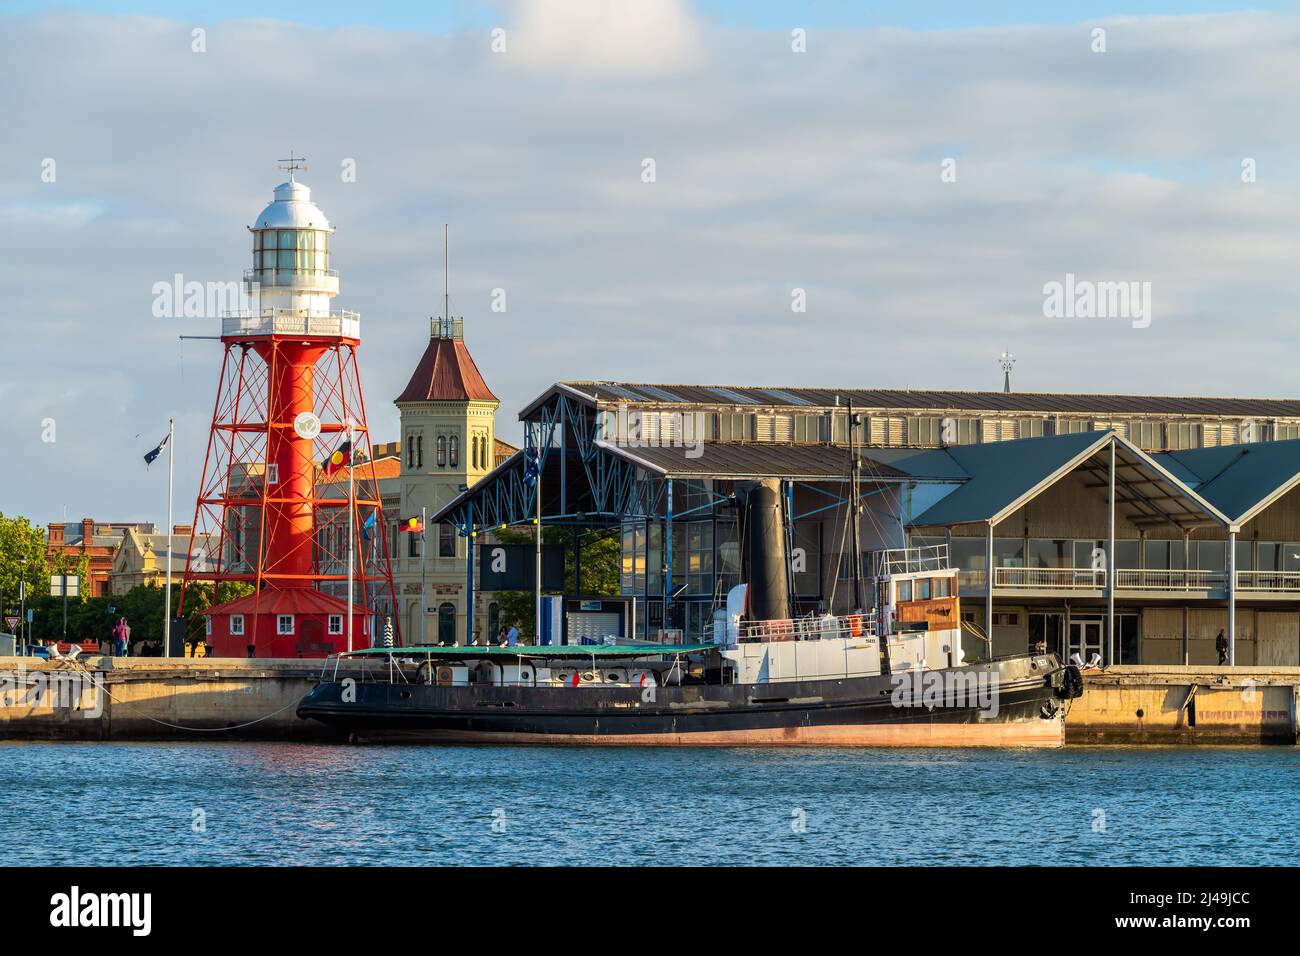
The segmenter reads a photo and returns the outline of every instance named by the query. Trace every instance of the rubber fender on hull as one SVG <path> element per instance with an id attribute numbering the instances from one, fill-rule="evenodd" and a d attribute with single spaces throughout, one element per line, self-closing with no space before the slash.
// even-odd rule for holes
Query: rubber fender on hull
<path id="1" fill-rule="evenodd" d="M 1058 695 L 1064 699 L 1075 699 L 1081 697 L 1084 691 L 1084 681 L 1079 667 L 1074 664 L 1069 664 L 1063 669 L 1061 686 L 1058 690 Z"/>

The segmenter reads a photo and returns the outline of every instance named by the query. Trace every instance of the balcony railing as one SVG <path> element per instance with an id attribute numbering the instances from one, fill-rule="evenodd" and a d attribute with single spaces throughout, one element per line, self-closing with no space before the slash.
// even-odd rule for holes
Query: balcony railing
<path id="1" fill-rule="evenodd" d="M 995 568 L 994 588 L 1061 590 L 1099 590 L 1105 587 L 1106 571 L 1089 568 L 1001 567 Z"/>
<path id="2" fill-rule="evenodd" d="M 222 336 L 249 335 L 301 335 L 360 338 L 360 313 L 349 311 L 321 313 L 290 309 L 264 309 L 260 311 L 228 312 L 222 318 Z"/>
<path id="3" fill-rule="evenodd" d="M 1139 590 L 1179 592 L 1224 590 L 1226 586 L 1226 575 L 1224 571 L 1195 569 L 1168 570 L 1154 569 L 1117 569 L 1116 574 L 1116 586 L 1118 590 Z"/>
<path id="4" fill-rule="evenodd" d="M 1118 591 L 1183 592 L 1221 592 L 1227 589 L 1227 572 L 1220 570 L 1190 569 L 1177 570 L 1120 568 L 1115 571 L 1115 586 Z M 1021 590 L 1080 590 L 1103 591 L 1107 585 L 1105 571 L 1082 568 L 1043 568 L 997 567 L 993 576 L 996 589 Z M 1237 592 L 1271 593 L 1275 594 L 1300 593 L 1300 570 L 1286 571 L 1263 571 L 1243 570 L 1237 572 Z M 983 568 L 959 570 L 960 591 L 966 595 L 982 592 L 986 585 L 986 575 Z"/>
<path id="5" fill-rule="evenodd" d="M 1300 591 L 1300 571 L 1237 571 L 1237 586 L 1239 591 L 1274 592 Z"/>
<path id="6" fill-rule="evenodd" d="M 250 289 L 254 286 L 265 288 L 326 288 L 337 292 L 339 277 L 337 270 L 329 270 L 282 268 L 262 268 L 246 269 L 243 275 L 244 287 Z"/>
<path id="7" fill-rule="evenodd" d="M 1107 584 L 1106 570 L 1086 568 L 998 567 L 994 569 L 994 585 L 996 589 L 1029 590 L 1103 591 Z M 1169 592 L 1221 591 L 1225 589 L 1227 577 L 1224 571 L 1206 570 L 1116 569 L 1115 574 L 1116 590 Z M 1300 572 L 1238 572 L 1238 587 L 1244 590 L 1273 591 L 1300 590 Z M 982 569 L 960 571 L 960 584 L 968 590 L 981 589 L 985 586 L 985 575 Z"/>

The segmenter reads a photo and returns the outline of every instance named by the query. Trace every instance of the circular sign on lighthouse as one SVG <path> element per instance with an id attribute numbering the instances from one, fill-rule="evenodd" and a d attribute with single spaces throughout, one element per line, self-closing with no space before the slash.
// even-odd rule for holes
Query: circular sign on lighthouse
<path id="1" fill-rule="evenodd" d="M 321 432 L 321 423 L 319 418 L 309 411 L 300 412 L 295 418 L 293 425 L 295 433 L 304 440 L 314 440 Z"/>

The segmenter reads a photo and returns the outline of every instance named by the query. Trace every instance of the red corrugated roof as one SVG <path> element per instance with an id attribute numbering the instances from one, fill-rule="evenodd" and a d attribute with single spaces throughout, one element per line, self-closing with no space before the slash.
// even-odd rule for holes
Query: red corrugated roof
<path id="1" fill-rule="evenodd" d="M 213 607 L 203 613 L 211 615 L 267 613 L 284 614 L 331 614 L 346 613 L 347 605 L 346 600 L 332 596 L 311 588 L 266 588 L 260 595 L 252 594 Z M 360 611 L 359 607 L 354 606 L 354 614 Z"/>
<path id="2" fill-rule="evenodd" d="M 381 480 L 400 477 L 401 471 L 401 461 L 399 456 L 386 456 L 373 460 L 375 480 Z M 318 463 L 315 472 L 315 483 L 320 484 L 340 483 L 346 484 L 349 470 L 342 466 L 331 476 L 327 476 Z M 368 481 L 371 476 L 371 462 L 358 462 L 355 467 L 355 481 Z"/>
<path id="3" fill-rule="evenodd" d="M 462 339 L 452 338 L 432 338 L 408 384 L 394 402 L 421 401 L 498 401 L 485 382 Z"/>

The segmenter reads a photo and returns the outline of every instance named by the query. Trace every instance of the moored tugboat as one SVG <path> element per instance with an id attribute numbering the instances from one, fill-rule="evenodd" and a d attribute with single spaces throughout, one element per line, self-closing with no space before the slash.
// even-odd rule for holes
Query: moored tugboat
<path id="1" fill-rule="evenodd" d="M 753 619 L 748 610 L 764 603 L 746 584 L 733 589 L 703 643 L 678 645 L 643 643 L 543 646 L 483 646 L 375 648 L 328 658 L 319 684 L 299 703 L 298 716 L 318 720 L 357 740 L 411 740 L 438 743 L 693 746 L 802 745 L 857 746 L 1060 746 L 1064 739 L 1064 710 L 1084 689 L 1078 668 L 1046 653 L 966 660 L 956 574 L 942 547 L 882 552 L 874 556 L 873 612 L 788 619 Z"/>

